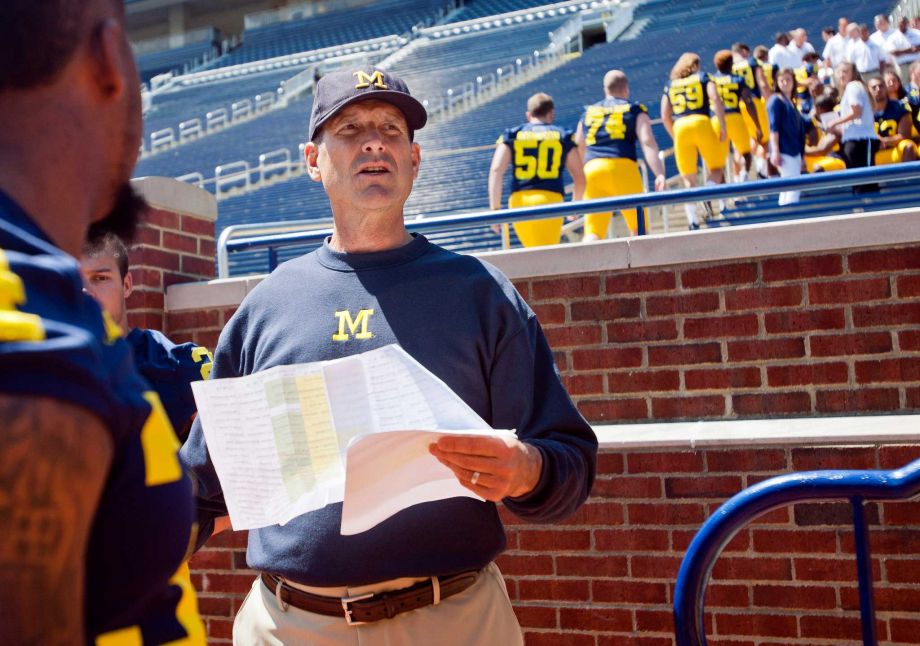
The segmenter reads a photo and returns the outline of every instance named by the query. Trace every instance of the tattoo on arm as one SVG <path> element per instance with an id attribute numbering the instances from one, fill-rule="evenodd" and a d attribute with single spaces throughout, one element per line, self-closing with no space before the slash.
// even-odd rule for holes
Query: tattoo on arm
<path id="1" fill-rule="evenodd" d="M 89 533 L 112 456 L 112 446 L 109 434 L 99 419 L 85 409 L 54 399 L 0 395 L 0 527 L 4 528 L 0 533 L 0 604 L 4 617 L 0 625 L 0 644 L 81 644 L 85 642 L 84 627 L 85 560 Z"/>

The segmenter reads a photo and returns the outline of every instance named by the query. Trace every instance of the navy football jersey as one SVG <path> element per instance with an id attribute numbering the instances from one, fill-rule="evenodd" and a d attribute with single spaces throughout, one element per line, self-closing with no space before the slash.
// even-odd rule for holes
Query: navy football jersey
<path id="1" fill-rule="evenodd" d="M 746 60 L 734 64 L 732 70 L 732 74 L 741 77 L 745 85 L 756 99 L 762 96 L 760 88 L 756 81 L 755 70 L 759 64 L 757 60 L 751 57 Z"/>
<path id="2" fill-rule="evenodd" d="M 915 129 L 920 129 L 920 88 L 910 86 L 907 96 L 905 97 L 906 105 L 905 107 L 910 110 L 912 117 L 913 124 Z"/>
<path id="3" fill-rule="evenodd" d="M 191 387 L 191 382 L 209 378 L 212 362 L 212 356 L 208 350 L 192 343 L 175 344 L 159 331 L 135 328 L 130 331 L 126 338 L 134 353 L 135 361 L 138 370 L 158 394 L 173 427 L 182 442 L 187 434 L 187 428 L 191 417 L 197 411 Z"/>
<path id="4" fill-rule="evenodd" d="M 715 83 L 720 97 L 723 103 L 726 115 L 727 114 L 740 112 L 741 96 L 742 89 L 745 85 L 744 79 L 740 76 L 735 74 L 727 74 L 715 73 L 710 77 Z"/>
<path id="5" fill-rule="evenodd" d="M 511 192 L 530 190 L 541 190 L 565 194 L 563 172 L 565 159 L 574 146 L 573 132 L 554 125 L 538 123 L 528 123 L 504 131 L 499 141 L 511 149 L 514 168 L 511 183 Z"/>
<path id="6" fill-rule="evenodd" d="M 813 113 L 814 105 L 814 99 L 811 93 L 808 83 L 809 78 L 817 78 L 817 67 L 813 64 L 809 63 L 794 69 L 794 75 L 796 83 L 795 94 L 795 102 L 800 112 L 804 115 L 808 116 Z"/>
<path id="7" fill-rule="evenodd" d="M 758 60 L 757 63 L 761 68 L 764 74 L 766 85 L 772 90 L 776 90 L 775 79 L 780 67 L 776 64 L 767 62 L 763 62 Z"/>
<path id="8" fill-rule="evenodd" d="M 587 107 L 580 121 L 585 140 L 586 149 L 585 162 L 595 158 L 625 158 L 635 161 L 637 157 L 637 137 L 636 128 L 639 115 L 648 113 L 647 109 L 643 104 L 618 98 L 608 98 Z"/>
<path id="9" fill-rule="evenodd" d="M 876 133 L 882 137 L 892 137 L 898 135 L 898 126 L 902 117 L 906 114 L 908 114 L 908 110 L 898 101 L 888 100 L 884 109 L 880 111 L 878 110 L 874 111 L 875 127 Z"/>
<path id="10" fill-rule="evenodd" d="M 664 89 L 664 93 L 668 98 L 671 105 L 674 120 L 696 114 L 710 117 L 709 99 L 706 87 L 711 78 L 709 74 L 702 72 L 698 72 L 689 76 L 680 79 L 670 80 Z"/>
<path id="11" fill-rule="evenodd" d="M 110 644 L 205 644 L 204 630 L 184 561 L 194 536 L 195 518 L 191 484 L 178 459 L 179 444 L 156 394 L 150 391 L 136 371 L 130 346 L 119 338 L 118 327 L 105 318 L 95 300 L 84 292 L 77 260 L 57 249 L 22 209 L 0 191 L 0 392 L 9 395 L 51 397 L 85 408 L 99 417 L 112 435 L 113 461 L 92 522 L 86 558 L 86 642 L 106 646 Z"/>

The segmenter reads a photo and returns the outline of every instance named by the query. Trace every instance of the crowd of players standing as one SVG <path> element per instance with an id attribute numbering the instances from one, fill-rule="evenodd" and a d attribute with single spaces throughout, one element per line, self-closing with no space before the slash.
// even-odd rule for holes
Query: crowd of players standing
<path id="1" fill-rule="evenodd" d="M 737 43 L 713 56 L 711 74 L 696 53 L 682 53 L 672 69 L 661 98 L 661 119 L 674 144 L 674 156 L 683 186 L 696 186 L 702 157 L 707 184 L 778 176 L 782 177 L 917 160 L 920 122 L 920 18 L 901 18 L 893 28 L 885 15 L 875 16 L 875 32 L 842 16 L 836 26 L 823 29 L 824 50 L 818 55 L 803 28 L 777 34 L 772 48 Z M 612 69 L 604 77 L 604 99 L 586 108 L 574 132 L 555 125 L 552 98 L 540 92 L 528 101 L 525 124 L 504 131 L 497 144 L 490 171 L 489 196 L 491 209 L 502 208 L 502 177 L 513 162 L 510 208 L 561 202 L 564 198 L 563 167 L 569 171 L 574 183 L 573 199 L 591 199 L 643 192 L 636 154 L 640 146 L 658 191 L 665 188 L 664 170 L 645 105 L 630 100 L 627 74 Z M 524 247 L 559 243 L 563 218 L 515 223 L 516 232 Z M 593 240 L 607 236 L 611 213 L 587 215 L 584 240 Z M 632 235 L 647 233 L 649 223 L 630 208 L 622 213 Z M 684 204 L 689 229 L 698 229 L 701 221 L 696 204 Z M 799 202 L 798 191 L 780 193 L 780 206 Z M 703 218 L 713 217 L 713 206 L 704 202 Z M 855 187 L 856 192 L 878 190 L 874 184 Z"/>

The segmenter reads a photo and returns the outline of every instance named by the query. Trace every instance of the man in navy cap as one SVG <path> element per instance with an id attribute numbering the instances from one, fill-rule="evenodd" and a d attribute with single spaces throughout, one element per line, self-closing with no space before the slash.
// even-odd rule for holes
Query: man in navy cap
<path id="1" fill-rule="evenodd" d="M 217 349 L 212 378 L 237 377 L 279 365 L 336 359 L 397 343 L 444 382 L 494 428 L 517 429 L 515 441 L 459 435 L 432 444 L 431 453 L 454 472 L 459 481 L 484 500 L 460 497 L 412 506 L 363 534 L 340 535 L 342 504 L 337 502 L 286 523 L 249 532 L 248 566 L 262 571 L 236 618 L 233 641 L 238 644 L 373 644 L 506 645 L 523 643 L 495 558 L 507 543 L 495 502 L 523 518 L 541 523 L 568 517 L 586 498 L 595 474 L 597 439 L 568 397 L 555 370 L 553 357 L 533 312 L 499 271 L 477 259 L 448 252 L 405 229 L 402 210 L 419 169 L 421 154 L 413 133 L 425 125 L 427 114 L 402 81 L 379 69 L 338 70 L 321 78 L 317 86 L 305 155 L 310 178 L 324 184 L 334 216 L 333 234 L 319 250 L 283 264 L 248 295 L 222 333 Z M 198 477 L 201 531 L 206 538 L 225 511 L 220 483 L 210 462 L 200 422 L 194 423 L 182 456 Z"/>

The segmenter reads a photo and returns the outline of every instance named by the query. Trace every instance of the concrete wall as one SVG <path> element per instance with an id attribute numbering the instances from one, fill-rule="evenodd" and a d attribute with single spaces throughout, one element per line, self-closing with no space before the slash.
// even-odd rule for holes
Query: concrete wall
<path id="1" fill-rule="evenodd" d="M 587 505 L 572 519 L 558 526 L 524 525 L 505 513 L 510 548 L 500 561 L 528 644 L 671 645 L 673 584 L 685 548 L 705 518 L 738 490 L 778 473 L 815 468 L 897 468 L 920 455 L 920 212 L 905 211 L 551 248 L 486 254 L 486 258 L 504 270 L 535 309 L 553 346 L 560 371 L 581 411 L 594 424 L 602 445 L 598 478 Z M 707 599 L 710 644 L 860 644 L 849 508 L 836 503 L 811 503 L 771 512 L 735 537 L 718 563 Z M 920 625 L 920 502 L 870 505 L 879 635 L 885 644 L 915 644 Z M 233 617 L 254 577 L 245 567 L 245 532 L 217 535 L 191 562 L 212 643 L 228 643 Z M 174 338 L 213 346 L 223 325 L 260 277 L 170 285 L 165 303 L 165 329 Z"/>

